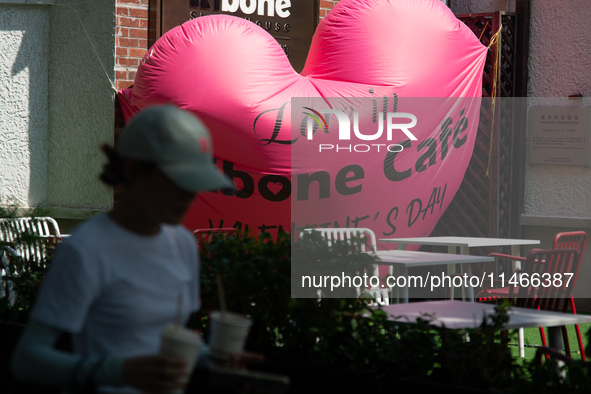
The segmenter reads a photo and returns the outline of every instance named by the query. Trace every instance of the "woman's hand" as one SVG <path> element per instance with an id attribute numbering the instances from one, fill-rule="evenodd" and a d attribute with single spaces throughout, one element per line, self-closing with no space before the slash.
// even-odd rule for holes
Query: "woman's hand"
<path id="1" fill-rule="evenodd" d="M 168 394 L 171 390 L 184 388 L 188 382 L 188 376 L 185 371 L 186 363 L 183 359 L 159 355 L 146 356 L 130 358 L 125 360 L 123 366 L 123 377 L 124 383 L 142 390 L 148 393 L 159 394 Z"/>

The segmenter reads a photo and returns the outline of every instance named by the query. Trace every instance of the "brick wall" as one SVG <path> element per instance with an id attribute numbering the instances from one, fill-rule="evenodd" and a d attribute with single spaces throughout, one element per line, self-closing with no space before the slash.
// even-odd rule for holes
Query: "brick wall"
<path id="1" fill-rule="evenodd" d="M 116 31 L 115 66 L 116 89 L 121 89 L 129 87 L 133 82 L 138 67 L 148 47 L 148 0 L 117 0 L 116 5 L 117 24 Z"/>
<path id="2" fill-rule="evenodd" d="M 148 0 L 116 0 L 116 10 L 117 22 L 116 26 L 115 69 L 115 85 L 118 90 L 127 88 L 132 85 L 134 80 L 137 69 L 148 47 Z M 122 112 L 118 100 L 115 100 L 114 137 L 114 143 L 117 144 L 118 137 L 125 124 L 124 123 Z M 122 187 L 115 187 L 113 197 L 114 204 L 121 200 L 122 192 Z"/>
<path id="3" fill-rule="evenodd" d="M 137 68 L 148 47 L 148 0 L 117 0 L 116 5 L 117 22 L 116 33 L 115 72 L 116 82 L 116 89 L 123 89 L 129 87 L 133 82 Z M 322 20 L 328 13 L 338 2 L 338 0 L 319 0 L 320 4 L 319 16 Z"/>
<path id="4" fill-rule="evenodd" d="M 319 0 L 319 9 L 320 7 L 319 14 L 319 19 L 322 20 L 328 13 L 339 1 L 340 0 Z"/>
<path id="5" fill-rule="evenodd" d="M 117 24 L 116 29 L 115 68 L 115 83 L 118 90 L 127 88 L 133 84 L 137 69 L 148 47 L 148 22 L 149 0 L 117 0 L 116 5 Z M 123 117 L 118 100 L 115 101 L 114 138 L 115 144 L 117 144 L 118 136 L 124 125 Z M 319 0 L 320 5 L 319 20 L 323 19 L 339 0 Z M 120 200 L 122 189 L 117 187 L 114 191 L 114 204 Z"/>

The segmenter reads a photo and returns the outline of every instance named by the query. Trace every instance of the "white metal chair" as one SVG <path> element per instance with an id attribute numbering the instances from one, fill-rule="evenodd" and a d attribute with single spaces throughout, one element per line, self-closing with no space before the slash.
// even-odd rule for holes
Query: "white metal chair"
<path id="1" fill-rule="evenodd" d="M 0 245 L 0 264 L 1 262 L 0 271 L 0 298 L 8 297 L 9 302 L 10 306 L 13 306 L 15 301 L 15 296 L 13 288 L 13 284 L 12 280 L 8 279 L 4 279 L 6 272 L 9 272 L 10 266 L 9 268 L 7 254 L 12 258 L 18 258 L 19 256 L 17 252 L 14 249 L 7 245 Z"/>
<path id="2" fill-rule="evenodd" d="M 374 232 L 368 228 L 307 228 L 302 231 L 310 232 L 315 231 L 321 233 L 322 237 L 328 242 L 329 246 L 336 241 L 344 241 L 348 243 L 357 240 L 360 251 L 376 255 L 376 238 Z M 380 288 L 381 280 L 378 285 L 364 290 L 372 296 L 380 305 L 389 305 L 389 293 L 388 288 Z M 379 264 L 373 264 L 371 276 L 379 277 Z M 358 297 L 363 293 L 360 287 L 357 290 Z M 366 242 L 358 242 L 361 238 Z"/>
<path id="3" fill-rule="evenodd" d="M 40 260 L 46 257 L 48 241 L 53 239 L 57 240 L 62 236 L 57 223 L 52 217 L 20 217 L 18 218 L 4 218 L 0 219 L 0 241 L 14 245 L 14 248 L 21 257 L 26 260 Z M 27 242 L 20 239 L 24 233 L 38 238 L 37 240 L 33 239 Z"/>
<path id="4" fill-rule="evenodd" d="M 8 296 L 10 305 L 14 305 L 14 299 L 13 284 L 11 280 L 3 277 L 5 276 L 16 275 L 20 273 L 8 264 L 11 259 L 21 258 L 25 261 L 43 261 L 47 255 L 49 245 L 58 241 L 63 236 L 60 232 L 57 222 L 52 217 L 20 217 L 18 218 L 0 218 L 0 298 Z M 23 235 L 31 236 L 31 239 L 23 238 Z"/>

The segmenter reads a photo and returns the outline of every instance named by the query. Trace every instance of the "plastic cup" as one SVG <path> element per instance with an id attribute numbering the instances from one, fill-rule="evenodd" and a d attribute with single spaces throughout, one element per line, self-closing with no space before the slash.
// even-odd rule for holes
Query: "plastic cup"
<path id="1" fill-rule="evenodd" d="M 210 315 L 211 320 L 210 335 L 210 354 L 215 358 L 223 360 L 227 360 L 232 355 L 240 355 L 243 351 L 247 336 L 250 328 L 252 324 L 252 320 L 244 316 L 235 313 L 214 311 Z"/>
<path id="2" fill-rule="evenodd" d="M 181 358 L 186 361 L 186 381 L 189 380 L 200 350 L 203 344 L 203 340 L 199 334 L 195 332 L 173 324 L 170 324 L 165 330 L 162 335 L 161 347 L 159 354 L 167 356 Z M 175 394 L 180 393 L 184 391 L 179 389 L 170 392 Z"/>

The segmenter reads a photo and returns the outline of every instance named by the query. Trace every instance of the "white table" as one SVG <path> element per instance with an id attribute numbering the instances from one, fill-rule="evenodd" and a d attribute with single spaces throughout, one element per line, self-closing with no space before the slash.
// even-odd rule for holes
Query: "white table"
<path id="1" fill-rule="evenodd" d="M 432 324 L 439 325 L 445 324 L 449 329 L 478 328 L 482 322 L 483 316 L 494 314 L 494 305 L 479 303 L 471 303 L 449 300 L 443 301 L 432 301 L 390 305 L 381 307 L 388 314 L 388 320 L 406 322 L 415 322 L 417 318 L 427 314 L 434 315 L 435 319 Z M 535 327 L 549 327 L 549 347 L 562 351 L 563 347 L 560 326 L 591 323 L 591 315 L 576 315 L 572 314 L 513 307 L 508 313 L 509 321 L 505 326 L 506 329 L 528 328 Z"/>
<path id="2" fill-rule="evenodd" d="M 488 247 L 511 246 L 511 254 L 516 256 L 520 255 L 519 245 L 539 245 L 541 240 L 519 239 L 497 238 L 475 237 L 443 236 L 438 237 L 425 237 L 403 238 L 391 238 L 379 239 L 379 242 L 388 243 L 394 243 L 398 244 L 398 248 L 402 250 L 406 250 L 406 245 L 413 244 L 441 246 L 448 246 L 448 253 L 456 253 L 456 248 L 460 246 L 461 254 L 465 255 L 469 254 L 469 248 L 474 247 Z"/>
<path id="3" fill-rule="evenodd" d="M 497 238 L 475 237 L 445 236 L 437 237 L 392 238 L 384 239 L 380 239 L 379 242 L 390 243 L 397 243 L 399 249 L 404 250 L 408 244 L 415 244 L 441 246 L 448 246 L 448 253 L 456 253 L 458 246 L 462 255 L 468 255 L 470 247 L 490 247 L 511 246 L 511 255 L 516 256 L 520 256 L 520 245 L 540 245 L 540 240 L 519 239 Z M 523 337 L 523 331 L 522 328 L 519 332 L 520 354 L 524 358 Z M 474 299 L 473 288 L 468 288 L 468 297 L 473 303 Z M 520 261 L 513 261 L 513 272 L 521 267 Z M 453 274 L 455 271 L 455 265 L 448 265 L 448 274 Z M 465 273 L 470 276 L 472 275 L 471 266 L 467 265 Z M 462 297 L 466 299 L 465 288 L 462 288 Z"/>
<path id="4" fill-rule="evenodd" d="M 425 237 L 403 238 L 393 238 L 379 239 L 379 242 L 388 243 L 397 243 L 399 250 L 405 250 L 407 245 L 412 244 L 443 246 L 448 246 L 448 253 L 456 253 L 458 246 L 462 255 L 468 255 L 470 247 L 488 247 L 511 246 L 511 255 L 520 256 L 520 245 L 539 245 L 541 240 L 519 239 L 497 238 L 473 237 L 443 236 L 441 237 Z M 448 274 L 453 274 L 455 271 L 455 265 L 448 265 Z M 470 301 L 474 301 L 473 288 L 468 288 Z M 515 260 L 513 270 L 520 268 L 520 262 Z M 471 268 L 469 265 L 465 267 L 468 271 L 461 271 L 471 276 Z"/>
<path id="5" fill-rule="evenodd" d="M 401 276 L 408 277 L 408 267 L 415 267 L 441 265 L 460 264 L 468 266 L 472 263 L 481 263 L 494 261 L 494 257 L 482 256 L 463 255 L 402 250 L 393 250 L 391 251 L 378 251 L 377 255 L 379 259 L 378 264 L 390 266 L 390 275 L 393 275 L 393 267 L 397 268 L 397 276 Z M 405 286 L 396 287 L 397 290 L 401 288 L 402 294 L 398 298 L 407 304 L 409 296 L 408 280 Z"/>

